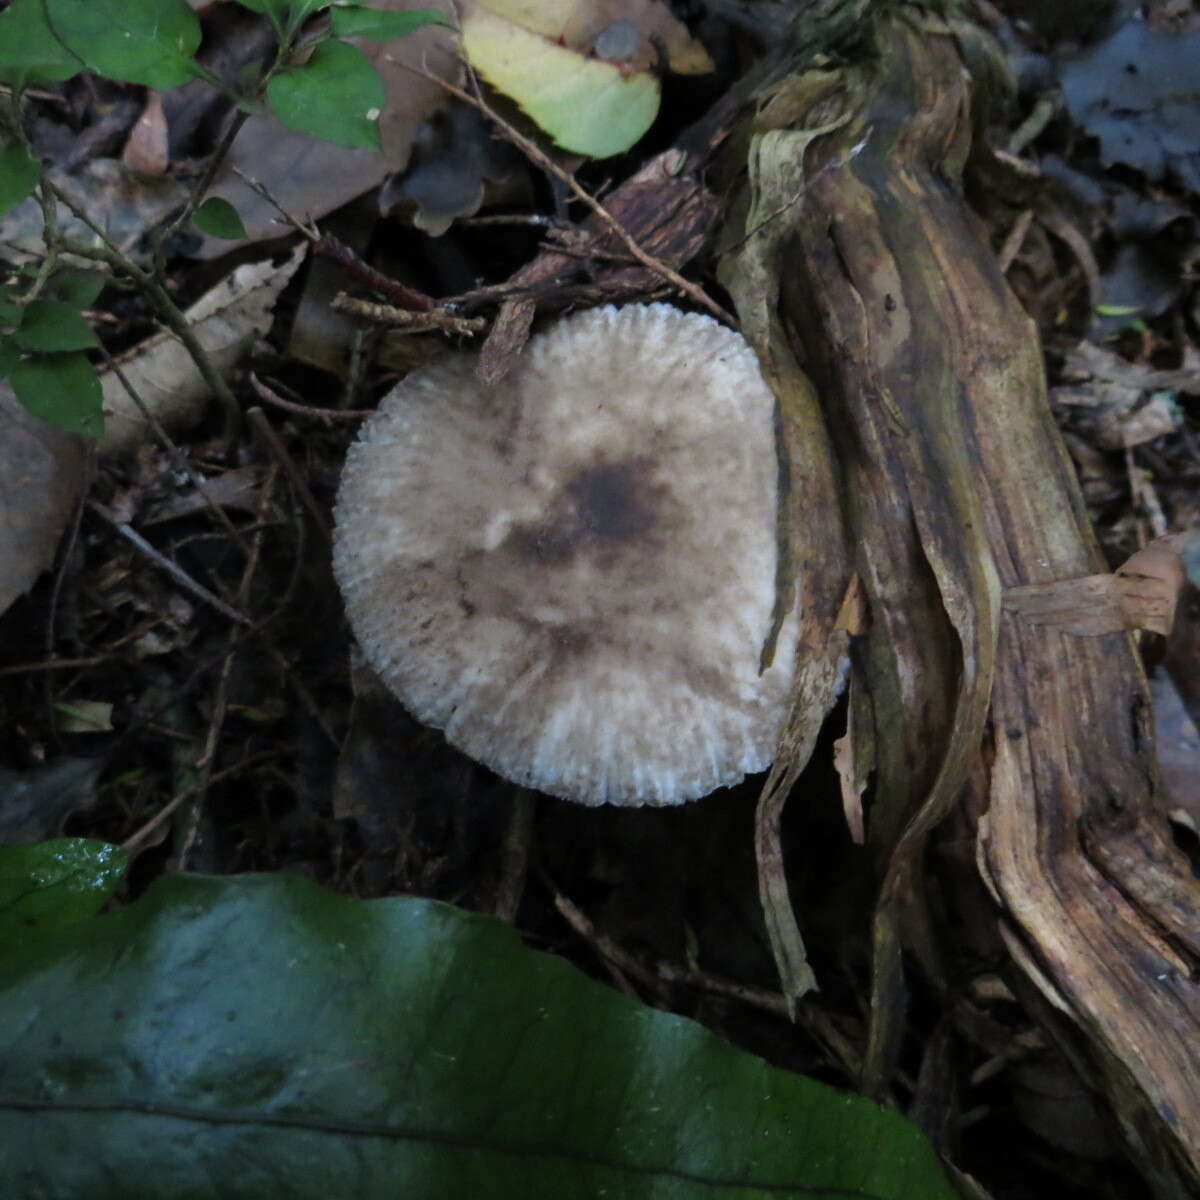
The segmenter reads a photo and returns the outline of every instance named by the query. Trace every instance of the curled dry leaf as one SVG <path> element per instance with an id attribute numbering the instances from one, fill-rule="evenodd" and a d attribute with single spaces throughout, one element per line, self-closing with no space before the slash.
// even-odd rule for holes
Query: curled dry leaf
<path id="1" fill-rule="evenodd" d="M 305 247 L 299 247 L 278 267 L 269 261 L 241 266 L 187 310 L 185 316 L 218 371 L 229 373 L 256 338 L 261 337 L 270 327 L 275 302 L 304 257 Z M 169 431 L 185 428 L 201 419 L 211 393 L 186 349 L 171 332 L 164 331 L 126 353 L 116 364 L 154 418 Z M 113 370 L 101 375 L 106 428 L 97 445 L 101 454 L 114 455 L 133 451 L 151 435 L 151 425 Z"/>
<path id="2" fill-rule="evenodd" d="M 31 415 L 16 399 L 10 387 L 0 384 L 0 613 L 7 609 L 53 561 L 55 549 L 84 485 L 85 439 L 50 425 Z"/>
<path id="3" fill-rule="evenodd" d="M 1134 554 L 1115 573 L 1086 576 L 1068 580 L 1008 588 L 1004 594 L 1004 608 L 1035 625 L 1056 627 L 1079 636 L 1097 636 L 1140 628 L 1167 636 L 1173 625 L 1175 608 L 1186 577 L 1181 552 L 1185 535 L 1176 534 L 1161 538 Z"/>

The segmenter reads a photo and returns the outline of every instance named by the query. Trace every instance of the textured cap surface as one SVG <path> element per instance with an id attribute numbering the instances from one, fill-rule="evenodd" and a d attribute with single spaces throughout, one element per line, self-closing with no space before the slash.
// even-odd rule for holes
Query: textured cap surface
<path id="1" fill-rule="evenodd" d="M 566 319 L 532 340 L 510 376 L 492 388 L 474 378 L 475 357 L 458 354 L 412 374 L 386 396 L 349 453 L 337 503 L 334 565 L 354 630 L 371 665 L 417 718 L 444 731 L 450 742 L 512 781 L 582 803 L 673 804 L 700 796 L 769 765 L 782 724 L 793 674 L 795 620 L 783 623 L 772 667 L 760 675 L 760 657 L 775 613 L 777 461 L 773 398 L 744 339 L 709 318 L 655 305 L 595 309 Z"/>

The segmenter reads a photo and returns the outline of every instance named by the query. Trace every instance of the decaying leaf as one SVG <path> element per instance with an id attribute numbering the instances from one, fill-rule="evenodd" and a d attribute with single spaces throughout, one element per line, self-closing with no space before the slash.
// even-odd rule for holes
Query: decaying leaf
<path id="1" fill-rule="evenodd" d="M 100 758 L 74 758 L 66 757 L 23 771 L 0 767 L 0 845 L 36 843 L 58 835 L 66 818 L 72 814 L 92 808 L 98 800 L 96 783 L 105 762 Z"/>
<path id="2" fill-rule="evenodd" d="M 143 235 L 162 221 L 185 201 L 188 188 L 182 183 L 168 177 L 156 178 L 131 172 L 115 159 L 95 158 L 75 172 L 68 173 L 56 168 L 49 169 L 48 176 L 71 196 L 85 212 L 104 215 L 104 228 L 109 237 L 136 258 L 141 257 Z M 5 247 L 5 257 L 14 264 L 40 260 L 45 249 L 42 212 L 37 197 L 30 196 L 0 220 L 0 241 Z M 59 206 L 58 217 L 60 230 L 70 237 L 94 244 L 99 240 L 83 221 Z"/>
<path id="3" fill-rule="evenodd" d="M 189 309 L 185 315 L 199 341 L 220 372 L 230 371 L 253 341 L 270 328 L 275 301 L 302 261 L 306 248 L 300 247 L 280 266 L 267 262 L 242 265 Z M 123 375 L 157 421 L 172 432 L 200 420 L 211 394 L 186 349 L 171 332 L 164 331 L 129 351 L 118 362 Z M 123 454 L 134 449 L 151 435 L 150 423 L 112 370 L 102 374 L 106 428 L 97 445 L 103 455 Z"/>
<path id="4" fill-rule="evenodd" d="M 82 490 L 86 452 L 84 438 L 45 423 L 32 415 L 18 402 L 9 386 L 0 383 L 0 613 L 7 609 L 53 561 L 56 547 Z"/>
<path id="5" fill-rule="evenodd" d="M 126 141 L 121 158 L 123 165 L 134 171 L 153 176 L 163 176 L 169 164 L 168 134 L 162 93 L 152 89 L 147 95 L 143 112 Z"/>
<path id="6" fill-rule="evenodd" d="M 1175 610 L 1186 576 L 1181 556 L 1184 535 L 1171 535 L 1158 540 L 1132 556 L 1115 573 L 1091 575 L 1052 583 L 1026 585 L 1005 589 L 1004 608 L 1039 626 L 1052 626 L 1078 636 L 1098 636 L 1140 628 L 1168 636 L 1173 625 Z"/>
<path id="7" fill-rule="evenodd" d="M 706 52 L 659 0 L 475 0 L 462 17 L 463 49 L 472 66 L 496 89 L 513 100 L 562 148 L 600 159 L 628 150 L 647 130 L 658 113 L 660 90 L 655 68 L 660 44 L 666 52 L 668 68 L 679 73 L 704 73 L 714 68 Z"/>

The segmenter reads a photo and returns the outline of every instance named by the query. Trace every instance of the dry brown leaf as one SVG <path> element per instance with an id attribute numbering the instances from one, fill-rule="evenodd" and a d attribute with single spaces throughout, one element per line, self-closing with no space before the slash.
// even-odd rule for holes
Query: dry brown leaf
<path id="1" fill-rule="evenodd" d="M 241 266 L 184 313 L 190 326 L 219 372 L 229 373 L 249 347 L 270 328 L 275 301 L 302 261 L 306 248 L 301 246 L 279 267 L 269 261 Z M 164 331 L 128 351 L 118 362 L 123 375 L 153 416 L 169 433 L 196 423 L 203 414 L 212 394 L 186 349 L 171 332 Z M 133 451 L 152 435 L 152 426 L 112 370 L 101 373 L 106 428 L 97 445 L 101 455 L 117 455 Z"/>
<path id="2" fill-rule="evenodd" d="M 163 221 L 186 201 L 188 187 L 177 180 L 135 174 L 113 158 L 95 158 L 70 174 L 57 168 L 48 169 L 48 177 L 70 195 L 84 213 L 104 214 L 104 228 L 109 238 L 137 259 L 145 256 L 143 235 Z M 37 196 L 29 196 L 0 220 L 0 243 L 4 243 L 6 259 L 15 264 L 41 260 L 45 252 L 42 211 Z M 100 240 L 87 225 L 60 205 L 57 212 L 60 233 L 93 245 Z M 81 265 L 93 267 L 94 263 L 80 261 Z"/>
<path id="3" fill-rule="evenodd" d="M 1098 636 L 1140 628 L 1167 636 L 1173 625 L 1175 608 L 1186 577 L 1181 556 L 1183 535 L 1171 535 L 1157 540 L 1135 554 L 1113 574 L 1101 574 L 1043 584 L 1026 585 L 1007 589 L 1004 594 L 1004 607 L 1035 625 L 1055 627 L 1078 636 Z"/>
<path id="4" fill-rule="evenodd" d="M 0 383 L 0 613 L 6 610 L 52 563 L 59 540 L 83 488 L 86 453 L 85 440 L 35 418 L 17 400 L 9 386 Z"/>
<path id="5" fill-rule="evenodd" d="M 121 158 L 123 165 L 136 172 L 147 175 L 158 176 L 164 175 L 169 164 L 168 131 L 161 92 L 152 90 L 148 92 L 143 112 L 127 139 Z"/>

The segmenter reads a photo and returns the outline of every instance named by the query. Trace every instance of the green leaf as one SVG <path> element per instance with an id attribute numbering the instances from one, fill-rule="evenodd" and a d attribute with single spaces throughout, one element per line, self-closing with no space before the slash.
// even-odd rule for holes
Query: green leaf
<path id="1" fill-rule="evenodd" d="M 57 300 L 37 300 L 27 306 L 22 320 L 14 335 L 15 340 L 25 351 L 52 352 L 82 350 L 97 346 L 99 341 L 90 327 L 73 305 Z"/>
<path id="2" fill-rule="evenodd" d="M 192 214 L 192 222 L 203 232 L 215 237 L 230 240 L 244 239 L 248 236 L 242 220 L 235 207 L 222 197 L 212 196 L 203 201 Z"/>
<path id="3" fill-rule="evenodd" d="M 20 352 L 12 340 L 10 336 L 0 334 L 0 379 L 7 378 L 11 371 L 20 361 L 21 357 Z"/>
<path id="4" fill-rule="evenodd" d="M 115 891 L 128 866 L 128 854 L 122 848 L 91 839 L 64 838 L 33 845 L 0 847 L 0 946 L 12 946 L 39 939 L 51 931 L 94 916 Z"/>
<path id="5" fill-rule="evenodd" d="M 356 5 L 340 6 L 331 10 L 333 32 L 340 37 L 360 37 L 374 40 L 387 41 L 404 37 L 428 25 L 440 25 L 454 28 L 453 24 L 438 10 L 384 11 Z"/>
<path id="6" fill-rule="evenodd" d="M 109 281 L 107 276 L 101 272 L 77 269 L 65 269 L 55 273 L 47 285 L 45 296 L 73 305 L 77 310 L 90 308 Z"/>
<path id="7" fill-rule="evenodd" d="M 68 50 L 46 21 L 42 0 L 16 0 L 0 14 L 0 80 L 20 87 L 31 81 L 56 82 L 70 78 L 85 68 L 79 57 Z"/>
<path id="8" fill-rule="evenodd" d="M 194 11 L 185 0 L 45 0 L 47 19 L 60 38 L 91 70 L 110 79 L 145 85 L 154 88 L 169 88 L 189 82 L 196 74 L 192 59 L 201 41 L 201 27 Z"/>
<path id="9" fill-rule="evenodd" d="M 295 31 L 313 14 L 328 6 L 332 0 L 239 0 L 243 7 L 268 15 L 275 22 L 276 27 Z"/>
<path id="10" fill-rule="evenodd" d="M 277 117 L 288 127 L 346 146 L 380 149 L 378 119 L 386 101 L 384 86 L 375 68 L 361 50 L 344 42 L 331 40 L 317 44 L 308 63 L 273 78 L 267 88 L 268 100 Z"/>
<path id="11" fill-rule="evenodd" d="M 219 1194 L 223 1200 L 304 1199 L 352 1194 L 359 1200 L 491 1200 L 596 1196 L 760 1200 L 954 1200 L 929 1143 L 899 1115 L 740 1053 L 691 1021 L 652 1010 L 585 977 L 565 961 L 524 947 L 511 927 L 419 898 L 359 901 L 333 895 L 293 876 L 162 878 L 137 904 L 63 931 L 56 940 L 0 956 L 0 1029 L 20 1031 L 5 1040 L 0 1119 L 0 1163 L 0 1194 L 122 1200 L 162 1200 Z"/>
<path id="12" fill-rule="evenodd" d="M 11 143 L 0 147 L 0 217 L 11 210 L 31 193 L 41 177 L 41 163 L 19 144 Z"/>
<path id="13" fill-rule="evenodd" d="M 9 381 L 19 400 L 35 415 L 66 430 L 94 437 L 103 432 L 103 401 L 101 385 L 92 365 L 84 353 L 36 354 L 23 359 L 11 368 L 8 374 Z"/>

